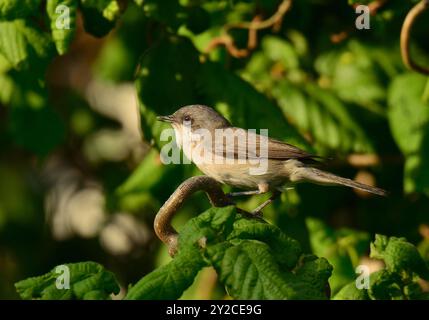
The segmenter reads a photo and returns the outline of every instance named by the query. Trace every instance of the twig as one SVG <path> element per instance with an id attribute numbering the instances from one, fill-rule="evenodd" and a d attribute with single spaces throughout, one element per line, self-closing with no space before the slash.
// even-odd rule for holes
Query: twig
<path id="1" fill-rule="evenodd" d="M 412 27 L 418 16 L 420 16 L 425 10 L 429 8 L 429 0 L 422 0 L 411 9 L 407 15 L 404 21 L 401 32 L 401 52 L 403 61 L 406 66 L 410 69 L 423 74 L 429 75 L 429 67 L 420 66 L 413 61 L 410 54 L 410 38 Z"/>
<path id="2" fill-rule="evenodd" d="M 292 0 L 284 0 L 279 6 L 276 12 L 269 18 L 263 21 L 241 22 L 232 23 L 225 25 L 224 29 L 227 33 L 231 29 L 238 28 L 242 29 L 246 29 L 259 30 L 268 28 L 272 26 L 280 20 L 282 19 L 286 12 L 290 9 L 292 4 Z"/>
<path id="3" fill-rule="evenodd" d="M 206 48 L 205 51 L 207 53 L 219 46 L 222 45 L 226 48 L 230 55 L 236 58 L 240 58 L 245 57 L 249 54 L 249 50 L 245 49 L 240 49 L 236 47 L 233 40 L 231 36 L 227 35 L 223 35 L 212 39 Z"/>
<path id="4" fill-rule="evenodd" d="M 236 58 L 242 58 L 248 56 L 251 51 L 257 46 L 257 31 L 263 29 L 275 26 L 277 31 L 286 12 L 291 8 L 292 0 L 283 0 L 274 14 L 268 19 L 261 21 L 258 15 L 250 22 L 239 22 L 227 24 L 223 27 L 223 33 L 222 35 L 211 40 L 205 50 L 206 54 L 221 45 L 225 46 L 230 55 Z M 232 37 L 227 33 L 232 29 L 249 29 L 247 48 L 243 49 L 237 48 Z"/>

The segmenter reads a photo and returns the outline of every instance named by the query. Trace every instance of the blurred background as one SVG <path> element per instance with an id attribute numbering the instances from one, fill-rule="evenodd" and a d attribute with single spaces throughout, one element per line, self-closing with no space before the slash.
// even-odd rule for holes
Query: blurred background
<path id="1" fill-rule="evenodd" d="M 169 260 L 166 248 L 154 235 L 152 224 L 156 212 L 178 185 L 187 178 L 200 173 L 193 165 L 163 165 L 159 155 L 159 132 L 168 126 L 156 122 L 155 116 L 169 114 L 186 104 L 204 104 L 214 107 L 235 125 L 247 128 L 269 128 L 269 135 L 329 158 L 323 167 L 333 172 L 390 191 L 389 198 L 382 198 L 345 188 L 301 185 L 284 193 L 282 197 L 264 211 L 265 217 L 300 242 L 306 251 L 327 257 L 333 249 L 342 259 L 330 261 L 339 272 L 338 281 L 345 285 L 354 275 L 354 266 L 368 259 L 369 243 L 376 233 L 407 237 L 429 260 L 429 77 L 406 70 L 402 62 L 399 43 L 401 27 L 407 13 L 419 1 L 403 0 L 354 1 L 350 0 L 251 1 L 241 0 L 100 1 L 103 10 L 87 1 L 56 1 L 72 6 L 72 34 L 53 35 L 45 1 L 36 1 L 35 9 L 21 16 L 8 16 L 0 5 L 0 299 L 18 298 L 13 283 L 27 277 L 42 274 L 62 263 L 91 260 L 99 262 L 116 274 L 123 288 Z M 429 15 L 428 11 L 418 19 L 412 31 L 411 55 L 418 64 L 429 66 Z M 223 298 L 225 294 L 212 269 L 204 269 L 182 298 Z M 179 228 L 185 221 L 210 207 L 203 193 L 197 193 L 185 203 L 173 224 Z M 357 2 L 370 5 L 370 30 L 358 30 L 355 26 Z M 321 228 L 336 235 L 329 248 L 320 248 L 311 239 Z M 27 55 L 16 64 L 7 42 L 25 44 Z M 240 199 L 239 207 L 251 209 L 266 199 L 267 195 Z M 10 40 L 10 24 L 25 22 L 24 37 Z M 46 50 L 40 55 L 42 42 Z"/>

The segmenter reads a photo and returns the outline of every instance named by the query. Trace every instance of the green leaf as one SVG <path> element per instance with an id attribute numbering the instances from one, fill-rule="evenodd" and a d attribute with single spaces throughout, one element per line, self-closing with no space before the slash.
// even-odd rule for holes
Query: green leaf
<path id="1" fill-rule="evenodd" d="M 231 232 L 236 214 L 236 209 L 232 206 L 226 206 L 228 207 L 217 208 L 213 207 L 196 217 L 192 219 L 184 226 L 180 232 L 179 243 L 179 248 L 189 247 L 199 243 L 203 238 L 204 244 L 217 243 L 224 241 Z"/>
<path id="2" fill-rule="evenodd" d="M 28 57 L 27 47 L 27 43 L 25 37 L 23 33 L 19 31 L 19 26 L 25 25 L 25 21 L 21 20 L 10 22 L 0 22 L 0 51 L 3 55 L 15 68 L 19 69 Z"/>
<path id="3" fill-rule="evenodd" d="M 314 256 L 302 256 L 298 259 L 300 252 L 299 244 L 294 240 L 281 233 L 279 229 L 261 221 L 251 221 L 237 213 L 235 207 L 230 206 L 222 208 L 212 208 L 187 222 L 179 232 L 179 251 L 171 262 L 147 275 L 129 290 L 127 299 L 177 299 L 192 283 L 194 278 L 201 268 L 209 264 L 214 266 L 218 273 L 221 281 L 234 298 L 247 299 L 323 299 L 327 297 L 326 288 L 332 269 L 326 259 L 319 259 Z M 251 239 L 257 237 L 260 241 Z"/>
<path id="4" fill-rule="evenodd" d="M 263 38 L 262 45 L 262 49 L 269 60 L 281 63 L 284 68 L 289 71 L 292 69 L 296 69 L 299 68 L 299 58 L 297 53 L 295 49 L 291 43 L 281 38 L 272 36 L 267 36 Z"/>
<path id="5" fill-rule="evenodd" d="M 81 0 L 82 6 L 85 8 L 94 8 L 101 12 L 104 18 L 105 18 L 110 21 L 114 21 L 119 17 L 120 9 L 117 0 Z"/>
<path id="6" fill-rule="evenodd" d="M 171 262 L 151 272 L 130 288 L 125 298 L 128 300 L 144 300 L 148 299 L 167 300 L 178 299 L 183 293 L 192 283 L 198 272 L 206 265 L 198 249 L 194 248 L 188 248 L 185 250 L 181 250 Z"/>
<path id="7" fill-rule="evenodd" d="M 65 140 L 65 129 L 63 121 L 56 112 L 46 105 L 41 108 L 34 109 L 32 108 L 23 108 L 21 107 L 11 108 L 9 127 L 8 129 L 16 144 L 42 156 L 46 155 Z"/>
<path id="8" fill-rule="evenodd" d="M 159 43 L 151 48 L 142 58 L 140 64 L 140 69 L 136 83 L 142 117 L 142 128 L 145 139 L 149 141 L 154 140 L 159 148 L 161 147 L 160 136 L 162 130 L 171 127 L 156 120 L 156 115 L 165 115 L 170 114 L 185 105 L 194 104 L 197 99 L 195 88 L 195 77 L 198 72 L 198 53 L 190 41 L 184 38 L 175 36 L 169 36 L 161 39 Z"/>
<path id="9" fill-rule="evenodd" d="M 296 275 L 287 270 L 281 270 L 278 264 L 274 258 L 268 245 L 262 242 L 255 240 L 234 240 L 236 241 L 226 242 L 207 247 L 206 255 L 217 271 L 221 282 L 225 284 L 229 294 L 233 297 L 239 299 L 326 299 L 326 293 L 319 289 L 327 284 L 327 278 L 330 274 L 331 268 L 327 262 L 318 261 L 313 265 L 308 267 L 308 270 L 302 271 L 304 267 L 299 268 Z M 313 277 L 308 277 L 309 272 L 317 275 Z"/>
<path id="10" fill-rule="evenodd" d="M 184 22 L 186 15 L 185 9 L 181 6 L 178 0 L 159 1 L 155 0 L 135 0 L 135 3 L 142 8 L 144 12 L 147 17 L 158 21 L 169 26 L 173 30 L 177 30 L 182 23 Z"/>
<path id="11" fill-rule="evenodd" d="M 426 262 L 427 263 L 429 263 L 429 240 L 428 238 L 424 238 L 419 244 L 417 248 L 418 248 L 420 254 Z"/>
<path id="12" fill-rule="evenodd" d="M 297 126 L 303 132 L 309 132 L 317 144 L 323 147 L 333 150 L 341 150 L 344 152 L 369 152 L 373 150 L 371 141 L 361 126 L 347 109 L 350 107 L 340 100 L 331 92 L 311 84 L 304 86 L 304 90 L 285 81 L 282 81 L 272 89 L 273 96 L 277 98 L 279 104 L 283 111 Z"/>
<path id="13" fill-rule="evenodd" d="M 0 21 L 0 52 L 10 63 L 14 68 L 19 70 L 27 68 L 29 63 L 28 62 L 29 57 L 33 54 L 41 58 L 45 58 L 48 56 L 51 42 L 47 34 L 41 32 L 31 26 L 24 20 L 15 20 L 13 21 Z"/>
<path id="14" fill-rule="evenodd" d="M 208 248 L 207 253 L 208 258 L 214 266 L 218 273 L 220 281 L 225 284 L 230 295 L 235 298 L 248 299 L 286 299 L 294 296 L 294 290 L 285 283 L 278 265 L 271 254 L 267 245 L 259 241 L 247 240 L 242 240 L 236 246 L 229 243 L 222 243 Z"/>
<path id="15" fill-rule="evenodd" d="M 251 218 L 247 218 L 239 214 L 233 226 L 233 230 L 227 239 L 252 239 L 262 241 L 269 245 L 275 258 L 280 266 L 290 269 L 296 265 L 302 252 L 301 247 L 297 241 L 287 236 L 277 227 L 271 224 Z"/>
<path id="16" fill-rule="evenodd" d="M 395 78 L 392 83 L 389 89 L 389 122 L 393 137 L 406 158 L 404 178 L 404 189 L 406 193 L 415 192 L 429 192 L 429 175 L 424 165 L 429 158 L 429 131 L 428 127 L 429 121 L 429 104 L 423 101 L 422 97 L 427 80 L 425 77 L 417 74 L 405 74 Z"/>
<path id="17" fill-rule="evenodd" d="M 154 185 L 158 183 L 165 173 L 165 166 L 161 162 L 159 158 L 159 153 L 155 150 L 151 150 L 145 157 L 138 167 L 134 171 L 123 184 L 122 184 L 117 188 L 117 192 L 119 195 L 123 195 L 131 193 L 141 193 L 149 191 L 153 188 Z"/>
<path id="18" fill-rule="evenodd" d="M 423 102 L 422 97 L 427 79 L 423 76 L 414 73 L 401 75 L 394 79 L 389 89 L 389 97 L 388 101 L 389 105 L 389 120 L 392 133 L 394 138 L 401 150 L 406 155 L 418 151 L 421 144 L 423 127 L 427 125 L 429 120 L 429 105 Z"/>
<path id="19" fill-rule="evenodd" d="M 80 5 L 84 20 L 84 27 L 87 32 L 97 37 L 102 37 L 106 35 L 115 25 L 116 21 L 119 17 L 120 13 L 120 8 L 117 0 L 81 0 Z"/>
<path id="20" fill-rule="evenodd" d="M 353 281 L 343 287 L 333 298 L 333 300 L 370 300 L 369 296 L 368 295 L 368 291 L 364 289 L 358 289 L 355 281 Z"/>
<path id="21" fill-rule="evenodd" d="M 173 260 L 166 265 L 159 268 L 144 277 L 134 286 L 128 292 L 126 299 L 178 299 L 182 294 L 192 283 L 196 275 L 206 264 L 201 254 L 198 244 L 202 238 L 206 244 L 225 240 L 226 236 L 230 233 L 236 212 L 234 207 L 230 206 L 222 208 L 211 208 L 198 216 L 188 221 L 181 231 L 179 238 L 179 250 Z"/>
<path id="22" fill-rule="evenodd" d="M 398 273 L 392 273 L 384 269 L 375 272 L 370 275 L 370 286 L 368 292 L 369 297 L 374 300 L 382 300 L 403 299 L 404 297 L 402 291 L 402 279 Z"/>
<path id="23" fill-rule="evenodd" d="M 12 79 L 7 75 L 2 73 L 0 73 L 0 86 L 3 90 L 0 90 L 0 102 L 5 105 L 9 103 L 12 98 L 14 88 L 14 84 Z"/>
<path id="24" fill-rule="evenodd" d="M 0 0 L 0 19 L 5 19 L 10 20 L 19 18 L 23 18 L 27 16 L 32 14 L 34 15 L 37 11 L 40 4 L 40 0 Z"/>
<path id="25" fill-rule="evenodd" d="M 48 0 L 46 4 L 46 9 L 49 17 L 51 21 L 51 29 L 52 37 L 55 43 L 56 48 L 59 54 L 62 55 L 66 53 L 74 37 L 76 29 L 77 10 L 78 4 L 78 0 Z M 62 10 L 67 6 L 67 12 Z M 62 16 L 67 13 L 66 17 Z"/>
<path id="26" fill-rule="evenodd" d="M 428 280 L 429 278 L 429 269 L 425 262 L 414 245 L 406 241 L 405 238 L 390 237 L 376 234 L 374 243 L 371 243 L 371 252 L 370 257 L 378 259 L 383 259 L 386 265 L 387 270 L 393 273 L 399 273 L 403 271 L 408 272 L 414 272 L 422 278 Z"/>
<path id="27" fill-rule="evenodd" d="M 15 284 L 17 291 L 22 299 L 42 299 L 46 300 L 61 299 L 108 299 L 112 293 L 119 294 L 119 287 L 114 275 L 95 262 L 80 262 L 82 263 L 64 264 L 53 269 L 48 273 L 42 276 L 29 278 L 25 280 L 20 281 Z M 70 275 L 69 282 L 70 288 L 57 288 L 56 280 L 62 285 L 66 285 L 62 280 L 67 278 L 60 278 L 66 275 L 67 269 Z"/>
<path id="28" fill-rule="evenodd" d="M 345 48 L 341 50 L 332 51 L 322 54 L 316 59 L 315 66 L 317 70 L 323 76 L 326 83 L 329 78 L 329 85 L 338 95 L 342 100 L 358 104 L 378 113 L 383 112 L 377 104 L 384 101 L 386 93 L 382 83 L 382 70 L 376 58 L 376 49 L 364 45 L 354 40 L 348 42 Z"/>
<path id="29" fill-rule="evenodd" d="M 334 294 L 341 288 L 357 277 L 353 265 L 357 265 L 360 257 L 369 244 L 369 238 L 367 234 L 348 230 L 340 230 L 336 231 L 329 227 L 321 221 L 313 218 L 307 218 L 306 223 L 310 236 L 310 243 L 313 251 L 316 255 L 325 257 L 333 265 L 334 269 L 330 282 L 331 287 Z M 361 247 L 361 252 L 356 250 Z"/>

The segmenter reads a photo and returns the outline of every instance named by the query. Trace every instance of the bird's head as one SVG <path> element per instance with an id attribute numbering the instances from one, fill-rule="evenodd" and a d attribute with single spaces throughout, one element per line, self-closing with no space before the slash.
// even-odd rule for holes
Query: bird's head
<path id="1" fill-rule="evenodd" d="M 160 116 L 156 118 L 160 121 L 171 123 L 174 129 L 183 129 L 184 126 L 189 127 L 193 131 L 200 129 L 206 129 L 210 131 L 217 129 L 229 127 L 230 123 L 221 115 L 212 108 L 204 105 L 189 105 L 183 107 L 179 109 L 171 115 L 165 116 Z"/>

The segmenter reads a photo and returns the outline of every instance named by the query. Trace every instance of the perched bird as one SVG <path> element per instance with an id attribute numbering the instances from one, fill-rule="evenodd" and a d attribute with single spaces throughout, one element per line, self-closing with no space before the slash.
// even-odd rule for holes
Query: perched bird
<path id="1" fill-rule="evenodd" d="M 320 157 L 313 155 L 290 144 L 257 134 L 255 131 L 234 127 L 221 115 L 211 108 L 203 105 L 190 105 L 178 109 L 174 114 L 166 116 L 159 116 L 158 120 L 170 123 L 173 128 L 177 145 L 182 149 L 187 158 L 191 160 L 203 173 L 221 183 L 247 190 L 247 191 L 230 193 L 229 196 L 251 195 L 272 192 L 272 196 L 253 211 L 257 214 L 278 196 L 285 187 L 301 182 L 309 182 L 324 185 L 340 185 L 358 189 L 385 197 L 386 191 L 326 172 L 314 167 Z"/>

